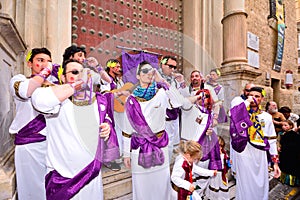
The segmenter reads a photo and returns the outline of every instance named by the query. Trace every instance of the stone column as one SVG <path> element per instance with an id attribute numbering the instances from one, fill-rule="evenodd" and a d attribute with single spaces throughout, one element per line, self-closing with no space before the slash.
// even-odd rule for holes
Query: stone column
<path id="1" fill-rule="evenodd" d="M 71 45 L 71 39 L 72 15 L 71 10 L 72 4 L 71 0 L 63 0 L 65 1 L 57 0 L 47 0 L 46 5 L 46 21 L 47 27 L 46 38 L 46 44 L 47 48 L 51 51 L 52 55 L 52 59 L 54 63 L 61 64 L 62 60 L 62 56 L 65 48 Z"/>
<path id="2" fill-rule="evenodd" d="M 184 7 L 183 5 L 184 12 L 183 19 L 184 22 L 183 27 L 183 50 L 184 66 L 183 70 L 186 77 L 189 77 L 191 71 L 195 69 L 200 70 L 204 75 L 208 73 L 211 68 L 219 67 L 221 63 L 222 59 L 222 35 L 219 33 L 222 33 L 222 28 L 220 22 L 223 16 L 222 14 L 223 8 L 223 1 L 217 1 L 205 0 L 197 1 L 183 0 Z"/>
<path id="3" fill-rule="evenodd" d="M 222 20 L 223 28 L 223 61 L 221 69 L 222 76 L 221 80 L 225 90 L 225 101 L 224 106 L 229 109 L 231 100 L 236 96 L 240 95 L 241 91 L 245 84 L 254 80 L 257 76 L 261 75 L 261 72 L 256 72 L 259 70 L 255 70 L 247 64 L 247 24 L 246 22 L 247 18 L 247 14 L 245 11 L 245 0 L 224 0 L 224 16 Z"/>

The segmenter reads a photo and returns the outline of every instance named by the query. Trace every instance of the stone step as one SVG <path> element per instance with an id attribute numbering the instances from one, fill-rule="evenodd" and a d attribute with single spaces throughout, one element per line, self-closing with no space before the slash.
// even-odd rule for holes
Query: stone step
<path id="1" fill-rule="evenodd" d="M 107 200 L 117 199 L 122 200 L 129 200 L 128 195 L 131 195 L 132 191 L 131 172 L 130 170 L 126 169 L 124 165 L 122 163 L 121 166 L 121 170 L 119 171 L 113 171 L 103 166 L 102 171 L 103 189 L 104 195 L 104 199 Z"/>

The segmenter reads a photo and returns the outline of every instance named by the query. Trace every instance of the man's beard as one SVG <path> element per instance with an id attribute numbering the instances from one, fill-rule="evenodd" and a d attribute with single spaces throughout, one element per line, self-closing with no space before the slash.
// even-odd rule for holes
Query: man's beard
<path id="1" fill-rule="evenodd" d="M 200 86 L 200 81 L 196 80 L 192 80 L 192 85 L 195 86 Z"/>
<path id="2" fill-rule="evenodd" d="M 269 109 L 269 113 L 274 114 L 278 112 L 278 109 Z"/>

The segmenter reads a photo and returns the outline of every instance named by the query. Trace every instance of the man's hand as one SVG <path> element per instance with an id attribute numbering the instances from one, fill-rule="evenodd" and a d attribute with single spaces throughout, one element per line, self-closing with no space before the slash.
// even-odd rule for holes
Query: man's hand
<path id="1" fill-rule="evenodd" d="M 109 137 L 110 133 L 110 127 L 108 123 L 101 123 L 99 127 L 101 128 L 101 132 L 99 133 L 100 137 L 104 138 L 105 142 Z"/>
<path id="2" fill-rule="evenodd" d="M 206 135 L 211 136 L 213 131 L 212 130 L 211 128 L 208 128 L 206 132 Z"/>
<path id="3" fill-rule="evenodd" d="M 184 82 L 184 76 L 182 74 L 178 73 L 172 73 L 172 75 L 175 79 L 175 80 L 179 82 L 179 83 Z"/>
<path id="4" fill-rule="evenodd" d="M 130 169 L 131 167 L 131 162 L 130 157 L 124 157 L 124 164 L 126 168 Z"/>
<path id="5" fill-rule="evenodd" d="M 71 84 L 71 85 L 74 89 L 75 90 L 77 91 L 82 89 L 84 84 L 84 82 L 81 78 L 80 80 L 78 80 Z"/>
<path id="6" fill-rule="evenodd" d="M 249 97 L 245 100 L 248 101 L 249 103 L 253 103 L 254 101 L 254 97 L 252 96 L 247 96 Z"/>
<path id="7" fill-rule="evenodd" d="M 190 193 L 191 192 L 194 192 L 195 188 L 195 187 L 192 183 L 189 188 Z"/>
<path id="8" fill-rule="evenodd" d="M 278 163 L 274 163 L 274 178 L 279 178 L 281 174 L 281 171 L 278 165 Z"/>
<path id="9" fill-rule="evenodd" d="M 125 90 L 126 91 L 119 91 L 114 93 L 115 97 L 121 96 L 125 96 L 128 97 L 131 93 L 129 91 Z"/>
<path id="10" fill-rule="evenodd" d="M 98 66 L 98 62 L 96 58 L 94 57 L 88 57 L 86 60 L 88 65 L 93 68 L 97 67 Z"/>

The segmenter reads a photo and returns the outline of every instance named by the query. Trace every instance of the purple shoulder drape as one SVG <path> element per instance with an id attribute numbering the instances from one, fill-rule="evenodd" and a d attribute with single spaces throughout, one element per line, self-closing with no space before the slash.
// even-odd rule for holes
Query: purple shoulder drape
<path id="1" fill-rule="evenodd" d="M 76 175 L 72 178 L 67 178 L 62 176 L 55 170 L 48 173 L 45 178 L 46 189 L 46 193 L 47 199 L 52 200 L 67 200 L 71 198 L 77 194 L 82 188 L 99 175 L 101 168 L 102 162 L 104 162 L 116 159 L 119 155 L 119 149 L 116 145 L 116 137 L 113 137 L 113 130 L 107 142 L 106 142 L 101 138 L 99 136 L 97 151 L 94 160 L 83 169 Z M 109 120 L 106 120 L 107 106 L 107 101 L 106 97 L 98 93 L 96 95 L 100 120 L 100 123 L 106 122 L 110 124 Z M 105 105 L 105 110 L 102 110 L 100 105 Z"/>
<path id="2" fill-rule="evenodd" d="M 46 127 L 46 122 L 44 116 L 41 114 L 39 114 L 31 121 L 27 124 L 21 129 L 19 131 L 16 135 L 15 133 L 15 142 L 14 140 L 15 145 L 20 145 L 32 143 L 45 141 L 47 137 L 38 133 Z"/>
<path id="3" fill-rule="evenodd" d="M 122 51 L 122 63 L 123 75 L 123 79 L 124 83 L 128 82 L 137 83 L 136 75 L 137 65 L 143 61 L 146 61 L 150 63 L 154 68 L 158 69 L 158 56 L 156 55 L 144 52 L 143 51 L 137 54 L 130 54 L 124 51 Z"/>
<path id="4" fill-rule="evenodd" d="M 245 148 L 249 139 L 248 136 L 248 128 L 253 125 L 253 124 L 250 119 L 249 114 L 244 103 L 242 102 L 241 104 L 237 105 L 230 109 L 230 128 L 231 144 L 233 149 L 238 152 L 242 152 Z"/>
<path id="5" fill-rule="evenodd" d="M 150 127 L 149 127 L 143 114 L 140 106 L 136 99 L 132 96 L 129 96 L 127 100 L 125 105 L 126 113 L 130 123 L 136 132 L 132 134 L 131 141 L 131 149 L 137 149 L 140 147 L 138 162 L 139 165 L 145 168 L 148 168 L 163 164 L 165 160 L 165 157 L 161 149 L 162 148 L 168 145 L 168 136 L 166 132 L 159 138 L 153 133 Z M 164 120 L 166 119 L 161 119 Z"/>
<path id="6" fill-rule="evenodd" d="M 266 145 L 257 145 L 251 142 L 248 135 L 248 127 L 253 126 L 253 122 L 250 120 L 250 116 L 244 103 L 241 103 L 230 110 L 231 115 L 230 118 L 231 118 L 230 125 L 230 130 L 231 142 L 232 148 L 236 151 L 240 153 L 244 150 L 248 142 L 253 146 L 258 149 L 262 150 L 267 151 L 270 149 L 270 145 L 267 138 L 264 138 L 264 144 Z"/>

